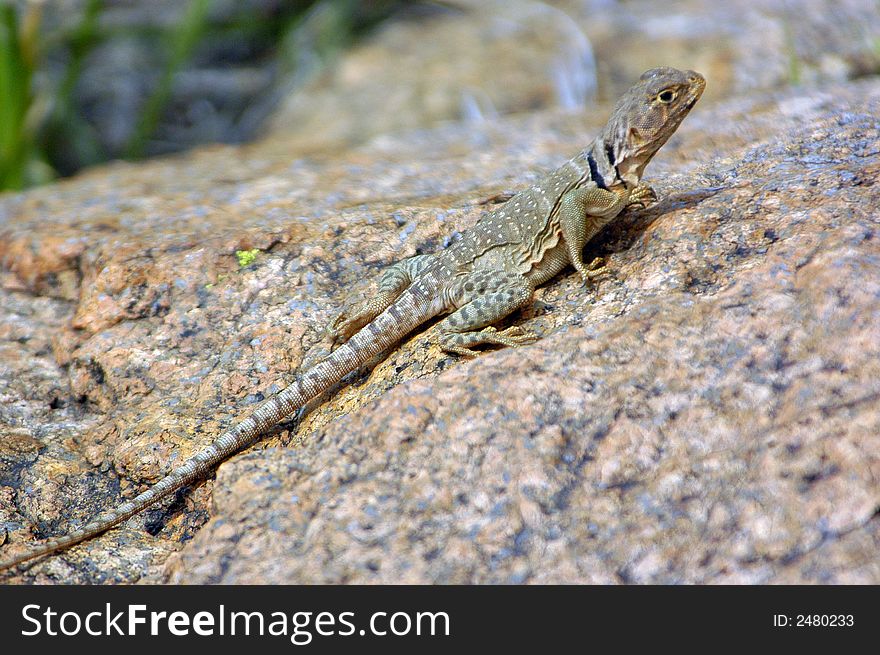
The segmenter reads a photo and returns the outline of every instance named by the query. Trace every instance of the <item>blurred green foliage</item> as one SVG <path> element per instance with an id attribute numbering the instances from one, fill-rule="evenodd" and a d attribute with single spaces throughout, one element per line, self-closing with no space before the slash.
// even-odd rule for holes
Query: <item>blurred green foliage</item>
<path id="1" fill-rule="evenodd" d="M 406 3 L 401 0 L 306 0 L 278 2 L 274 12 L 258 12 L 243 2 L 231 20 L 219 23 L 210 19 L 215 0 L 187 0 L 180 20 L 156 34 L 156 26 L 126 28 L 143 32 L 160 47 L 163 62 L 130 130 L 130 137 L 120 152 L 106 152 L 95 125 L 86 117 L 77 96 L 77 86 L 88 63 L 88 56 L 107 40 L 119 37 L 119 27 L 105 26 L 101 16 L 110 10 L 113 0 L 80 0 L 77 21 L 50 30 L 45 28 L 44 2 L 0 0 L 0 190 L 25 188 L 115 157 L 138 159 L 149 153 L 148 146 L 169 106 L 176 74 L 188 65 L 203 44 L 246 39 L 266 45 L 275 61 L 270 62 L 277 76 L 301 81 L 307 72 L 332 59 L 358 37 Z M 56 63 L 51 76 L 46 73 L 50 59 Z"/>
<path id="2" fill-rule="evenodd" d="M 5 4 L 0 7 L 0 189 L 20 189 L 39 180 L 40 156 L 35 146 L 31 119 L 32 97 L 31 83 L 36 55 L 36 36 L 39 20 L 39 9 L 34 6 L 20 19 L 16 11 L 12 6 Z"/>
<path id="3" fill-rule="evenodd" d="M 143 156 L 147 140 L 158 124 L 162 109 L 166 104 L 171 95 L 171 87 L 175 74 L 190 56 L 195 46 L 205 30 L 207 13 L 210 4 L 208 0 L 191 0 L 181 23 L 168 34 L 168 60 L 158 85 L 148 100 L 136 129 L 128 145 L 126 154 L 130 158 L 138 158 Z"/>

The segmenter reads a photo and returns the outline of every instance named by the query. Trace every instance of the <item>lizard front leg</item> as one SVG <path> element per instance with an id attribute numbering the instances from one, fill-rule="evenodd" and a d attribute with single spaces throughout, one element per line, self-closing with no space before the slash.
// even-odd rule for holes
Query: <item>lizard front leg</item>
<path id="1" fill-rule="evenodd" d="M 478 354 L 470 348 L 482 344 L 490 344 L 508 346 L 518 346 L 534 342 L 538 337 L 516 326 L 499 331 L 491 325 L 529 302 L 534 291 L 533 283 L 520 274 L 497 270 L 473 272 L 457 280 L 449 292 L 457 309 L 440 323 L 440 345 L 444 350 L 466 356 L 473 356 Z"/>
<path id="2" fill-rule="evenodd" d="M 344 342 L 391 305 L 412 282 L 418 273 L 422 271 L 433 259 L 434 255 L 418 255 L 401 261 L 387 268 L 380 279 L 378 294 L 364 299 L 350 307 L 346 306 L 329 325 L 327 330 L 333 346 L 337 346 Z"/>
<path id="3" fill-rule="evenodd" d="M 604 267 L 588 266 L 584 263 L 582 254 L 585 244 L 626 207 L 631 195 L 628 191 L 616 192 L 598 188 L 594 185 L 588 185 L 568 192 L 561 198 L 558 218 L 570 261 L 580 274 L 585 283 L 604 271 Z"/>

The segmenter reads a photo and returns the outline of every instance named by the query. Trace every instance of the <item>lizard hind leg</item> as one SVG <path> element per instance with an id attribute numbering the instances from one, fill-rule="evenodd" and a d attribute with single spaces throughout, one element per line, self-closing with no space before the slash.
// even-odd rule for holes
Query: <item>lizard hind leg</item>
<path id="1" fill-rule="evenodd" d="M 516 325 L 501 331 L 491 325 L 530 302 L 534 289 L 532 283 L 520 274 L 493 270 L 472 273 L 455 282 L 451 295 L 456 301 L 457 309 L 439 324 L 441 347 L 446 351 L 466 356 L 475 356 L 478 352 L 471 350 L 473 346 L 484 344 L 507 346 L 519 346 L 534 342 L 538 337 Z"/>
<path id="2" fill-rule="evenodd" d="M 401 261 L 391 266 L 384 271 L 380 279 L 378 293 L 355 303 L 345 305 L 342 310 L 327 327 L 327 332 L 334 348 L 347 340 L 391 305 L 412 282 L 416 275 L 426 267 L 433 258 L 433 255 L 419 255 Z"/>

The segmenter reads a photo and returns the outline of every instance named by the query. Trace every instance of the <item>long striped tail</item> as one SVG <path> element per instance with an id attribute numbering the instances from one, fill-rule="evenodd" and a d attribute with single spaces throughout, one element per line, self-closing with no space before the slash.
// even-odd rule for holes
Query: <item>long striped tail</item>
<path id="1" fill-rule="evenodd" d="M 439 312 L 431 300 L 424 281 L 409 288 L 389 307 L 321 362 L 294 380 L 288 387 L 267 400 L 250 415 L 221 435 L 210 445 L 194 455 L 154 485 L 134 498 L 111 510 L 102 513 L 80 528 L 64 536 L 50 539 L 29 550 L 0 562 L 0 570 L 11 568 L 26 561 L 53 553 L 93 537 L 128 519 L 168 495 L 202 477 L 235 452 L 255 442 L 262 434 L 311 400 L 329 389 L 350 372 L 362 366 L 399 341 L 407 334 Z"/>

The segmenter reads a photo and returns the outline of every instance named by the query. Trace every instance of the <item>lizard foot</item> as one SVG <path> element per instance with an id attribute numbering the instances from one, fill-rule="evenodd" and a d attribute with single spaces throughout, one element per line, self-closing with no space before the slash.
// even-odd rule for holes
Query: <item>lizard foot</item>
<path id="1" fill-rule="evenodd" d="M 595 279 L 599 277 L 610 273 L 610 269 L 604 257 L 595 257 L 591 262 L 591 263 L 579 269 L 578 271 L 581 276 L 585 286 L 590 284 Z"/>
<path id="2" fill-rule="evenodd" d="M 538 335 L 519 326 L 513 326 L 499 332 L 495 327 L 489 326 L 480 331 L 461 333 L 451 333 L 441 337 L 441 347 L 448 352 L 470 357 L 476 357 L 479 353 L 470 347 L 477 345 L 484 344 L 500 345 L 514 347 L 531 344 L 538 340 Z"/>
<path id="3" fill-rule="evenodd" d="M 374 318 L 376 314 L 371 306 L 371 302 L 364 302 L 356 307 L 353 311 L 349 312 L 347 308 L 342 310 L 339 315 L 334 318 L 326 328 L 326 332 L 330 342 L 330 347 L 331 351 L 346 341 Z"/>
<path id="4" fill-rule="evenodd" d="M 630 195 L 626 207 L 629 209 L 643 209 L 657 202 L 657 194 L 650 186 L 640 184 L 633 189 Z"/>

